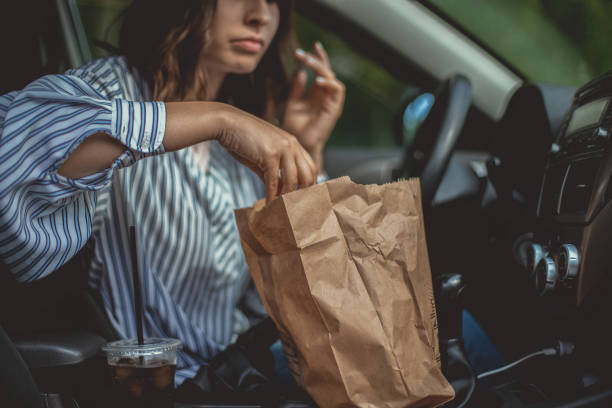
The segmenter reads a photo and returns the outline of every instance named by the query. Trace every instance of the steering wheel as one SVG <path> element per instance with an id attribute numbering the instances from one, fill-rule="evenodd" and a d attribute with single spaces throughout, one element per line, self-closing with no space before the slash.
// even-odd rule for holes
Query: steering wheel
<path id="1" fill-rule="evenodd" d="M 430 207 L 443 176 L 464 124 L 472 99 L 471 83 L 464 75 L 456 74 L 442 82 L 433 94 L 433 105 L 425 119 L 417 130 L 413 142 L 406 147 L 401 166 L 396 173 L 400 177 L 419 177 L 421 181 L 423 207 Z M 403 125 L 399 130 L 401 139 L 403 139 Z M 409 103 L 401 109 L 402 115 Z"/>

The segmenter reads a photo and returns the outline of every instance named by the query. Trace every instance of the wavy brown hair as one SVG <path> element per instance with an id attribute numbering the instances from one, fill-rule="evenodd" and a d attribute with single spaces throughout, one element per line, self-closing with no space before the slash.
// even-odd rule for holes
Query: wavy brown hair
<path id="1" fill-rule="evenodd" d="M 121 54 L 125 56 L 129 64 L 139 72 L 151 88 L 154 100 L 171 101 L 183 101 L 191 89 L 197 89 L 197 99 L 204 99 L 206 94 L 206 75 L 198 68 L 201 54 L 207 44 L 208 32 L 216 10 L 217 0 L 133 0 L 125 12 L 120 34 L 119 45 Z M 266 53 L 252 74 L 244 75 L 228 75 L 219 92 L 218 100 L 229 101 L 238 107 L 259 116 L 268 116 L 273 112 L 277 112 L 287 95 L 289 77 L 286 56 L 290 54 L 297 44 L 293 30 L 293 0 L 278 0 L 280 12 L 280 23 L 276 34 Z"/>

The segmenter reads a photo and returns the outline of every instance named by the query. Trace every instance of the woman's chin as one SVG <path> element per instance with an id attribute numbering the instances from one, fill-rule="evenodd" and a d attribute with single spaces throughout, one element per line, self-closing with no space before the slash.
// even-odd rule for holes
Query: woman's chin
<path id="1" fill-rule="evenodd" d="M 254 72 L 257 66 L 258 65 L 243 65 L 241 66 L 237 66 L 233 68 L 230 72 L 230 73 L 239 75 L 243 75 L 250 74 Z"/>
<path id="2" fill-rule="evenodd" d="M 261 59 L 254 56 L 248 55 L 244 55 L 240 57 L 235 59 L 229 64 L 227 64 L 229 73 L 236 74 L 249 74 L 255 71 L 260 60 Z"/>

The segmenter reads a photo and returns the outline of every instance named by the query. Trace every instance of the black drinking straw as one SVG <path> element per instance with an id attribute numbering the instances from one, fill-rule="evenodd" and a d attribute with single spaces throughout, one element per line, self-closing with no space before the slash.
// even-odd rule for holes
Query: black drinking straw
<path id="1" fill-rule="evenodd" d="M 138 345 L 144 345 L 143 330 L 143 321 L 142 302 L 141 289 L 139 275 L 138 263 L 137 242 L 135 229 L 134 225 L 129 227 L 130 233 L 131 257 L 132 263 L 134 294 L 134 300 L 137 322 L 137 329 Z"/>

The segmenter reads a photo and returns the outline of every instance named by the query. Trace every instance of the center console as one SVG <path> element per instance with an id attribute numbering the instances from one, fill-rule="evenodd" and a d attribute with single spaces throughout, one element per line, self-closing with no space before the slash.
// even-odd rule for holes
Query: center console
<path id="1" fill-rule="evenodd" d="M 532 274 L 538 293 L 563 297 L 579 306 L 605 281 L 604 277 L 612 267 L 612 183 L 612 153 L 610 147 L 610 138 L 612 134 L 612 73 L 603 76 L 585 85 L 576 92 L 572 105 L 565 117 L 547 161 L 538 204 L 537 223 L 534 241 L 528 249 L 527 269 Z"/>

